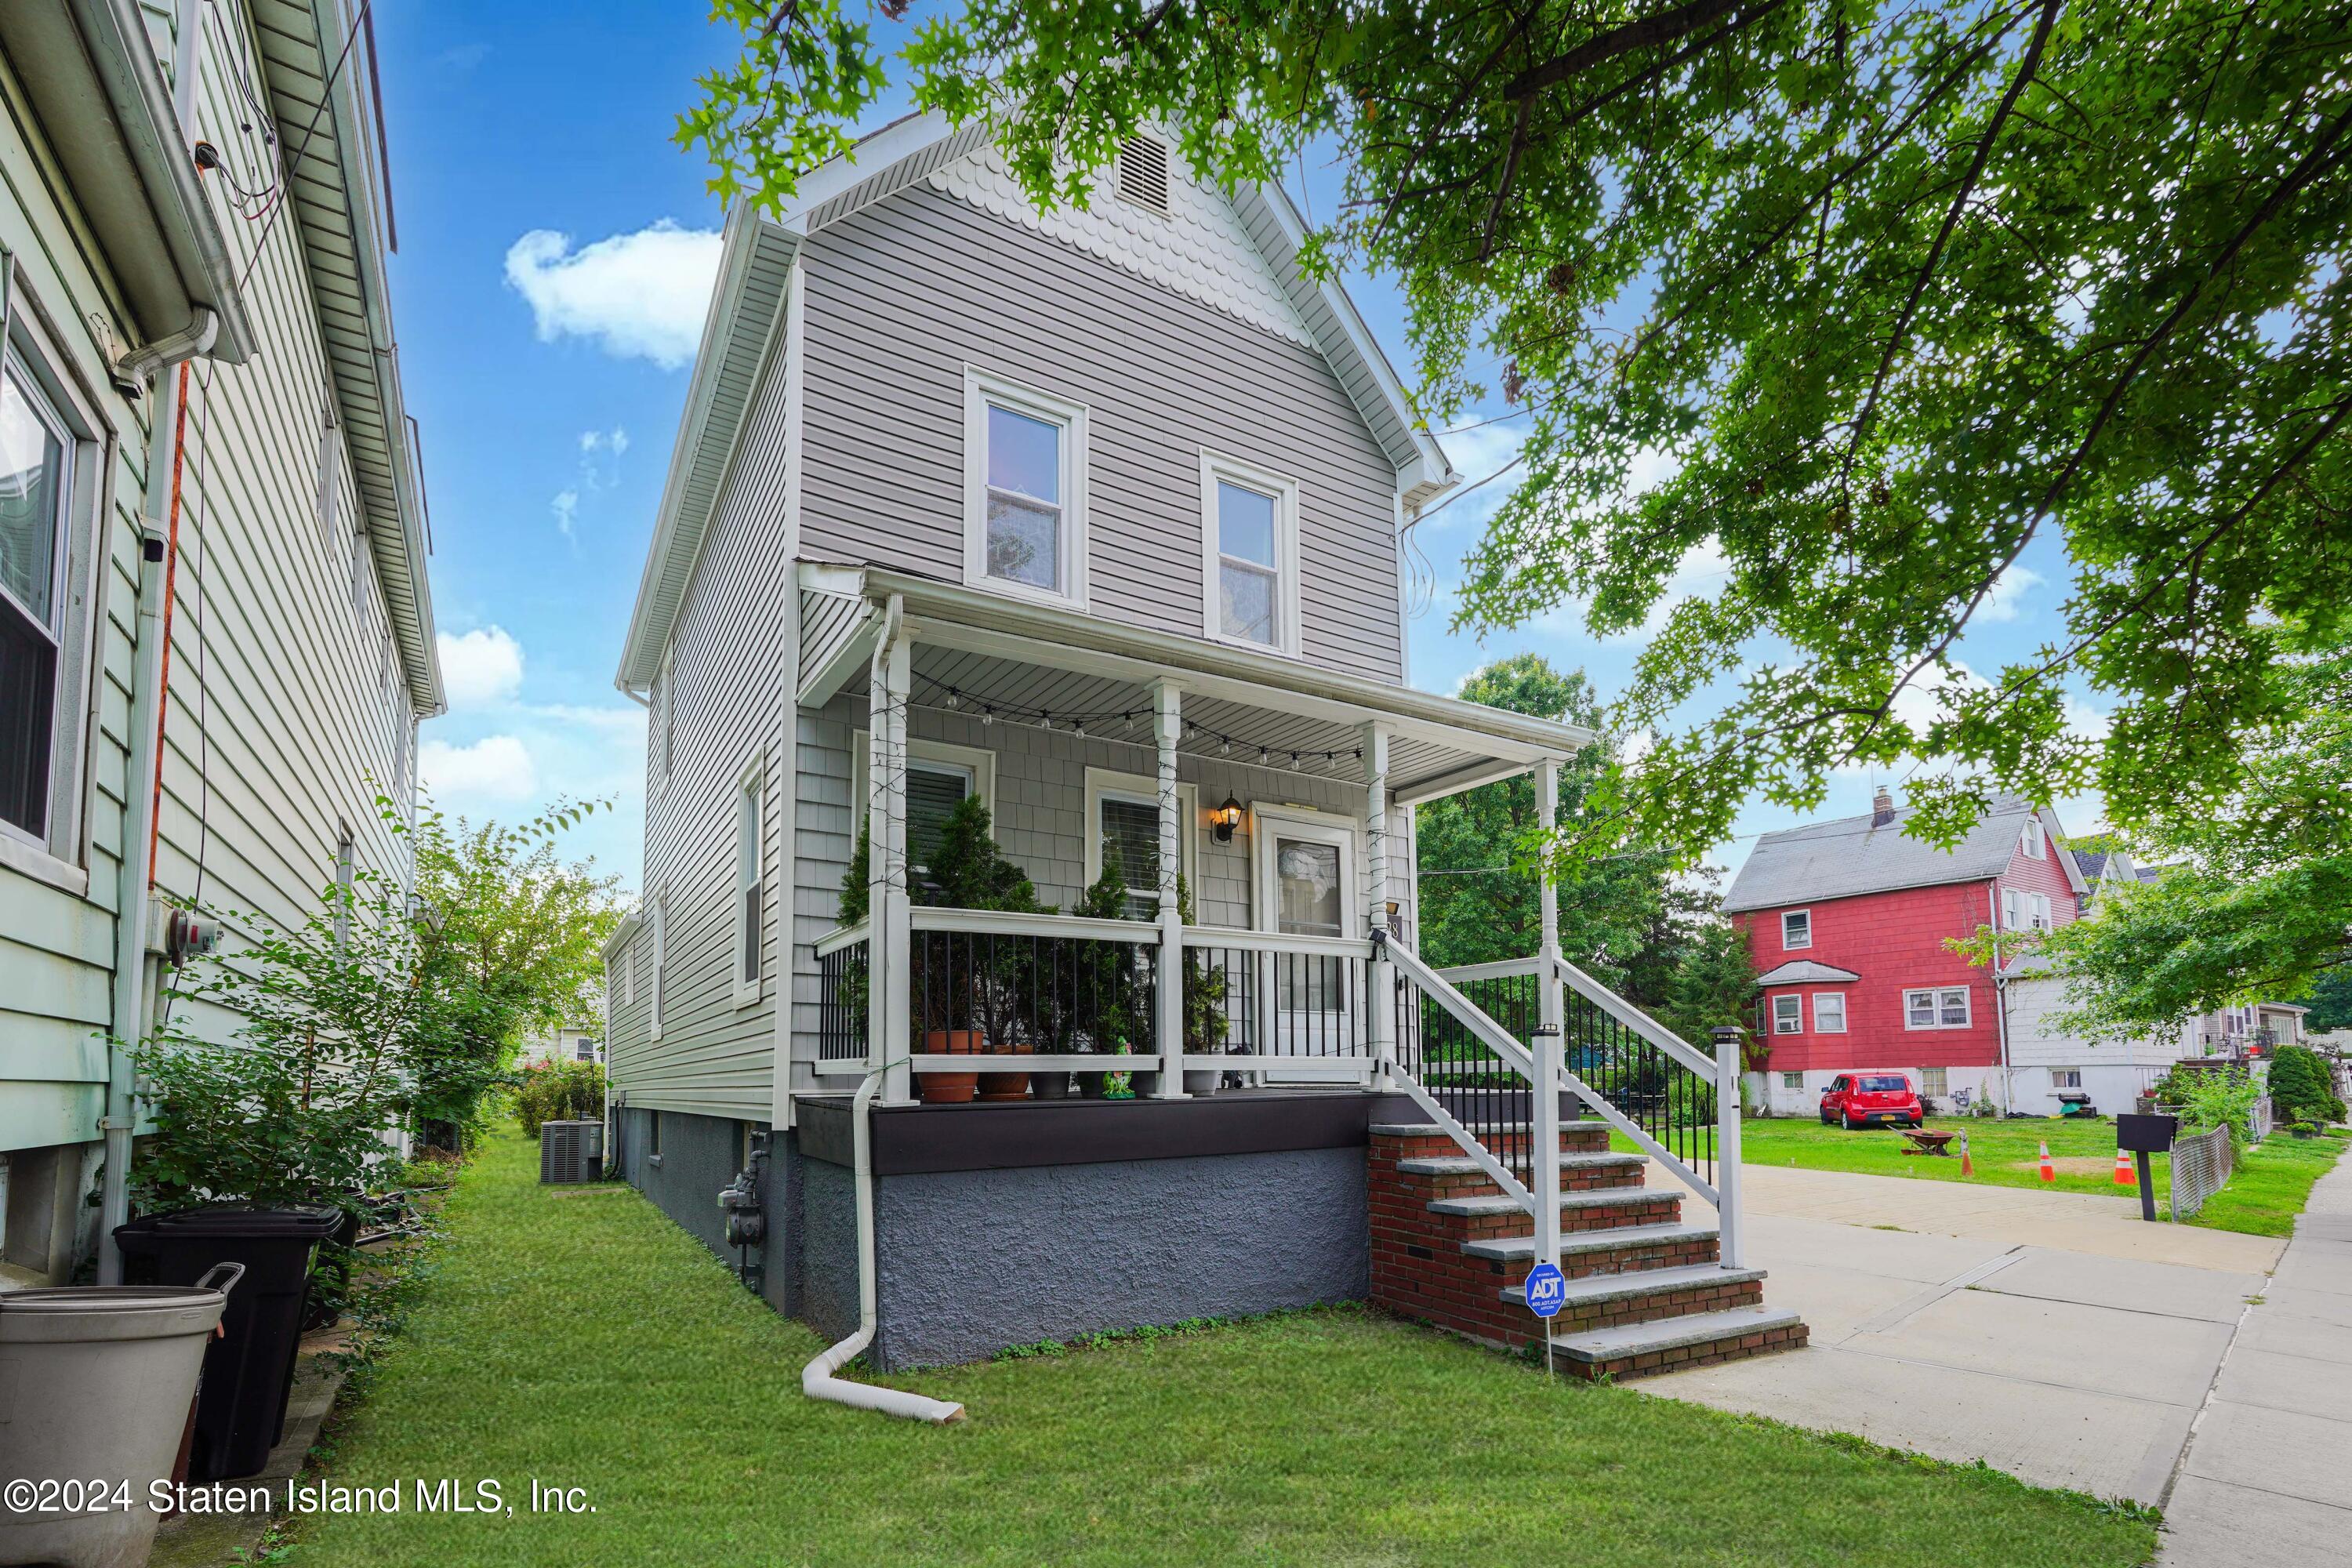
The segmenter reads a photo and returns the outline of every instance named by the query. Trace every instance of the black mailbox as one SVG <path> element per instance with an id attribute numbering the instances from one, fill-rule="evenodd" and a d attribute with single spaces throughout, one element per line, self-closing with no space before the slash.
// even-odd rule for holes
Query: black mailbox
<path id="1" fill-rule="evenodd" d="M 2178 1126 L 2178 1118 L 2171 1115 L 2149 1114 L 2119 1114 L 2116 1119 L 2119 1151 L 2146 1153 L 2166 1152 L 2171 1147 Z"/>

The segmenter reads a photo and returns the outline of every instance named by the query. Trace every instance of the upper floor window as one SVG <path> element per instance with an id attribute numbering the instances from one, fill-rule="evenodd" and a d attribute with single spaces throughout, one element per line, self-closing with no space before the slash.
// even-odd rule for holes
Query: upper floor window
<path id="1" fill-rule="evenodd" d="M 1814 1028 L 1816 1033 L 1841 1034 L 1847 1032 L 1845 995 L 1841 993 L 1818 993 L 1813 995 Z"/>
<path id="2" fill-rule="evenodd" d="M 1082 405 L 966 367 L 966 506 L 965 576 L 967 584 L 1083 609 L 1086 605 L 1087 543 L 1087 411 Z"/>
<path id="3" fill-rule="evenodd" d="M 10 353 L 0 363 L 0 824 L 46 848 L 48 842 L 54 752 L 67 639 L 68 566 L 73 444 L 61 416 L 19 359 Z"/>
<path id="4" fill-rule="evenodd" d="M 2004 889 L 2001 893 L 2002 924 L 2004 929 L 2012 930 L 2021 929 L 2021 892 L 2015 889 Z"/>
<path id="5" fill-rule="evenodd" d="M 2030 895 L 2030 922 L 2032 930 L 2047 931 L 2053 928 L 2052 903 L 2048 895 L 2037 893 Z"/>
<path id="6" fill-rule="evenodd" d="M 1784 911 L 1781 916 L 1781 938 L 1784 950 L 1802 949 L 1811 947 L 1810 910 L 1802 910 Z"/>
<path id="7" fill-rule="evenodd" d="M 1209 637 L 1297 654 L 1298 650 L 1298 488 L 1295 481 L 1250 466 L 1204 454 L 1202 459 L 1203 565 L 1207 591 L 1203 628 Z"/>
<path id="8" fill-rule="evenodd" d="M 739 780 L 736 800 L 736 952 L 735 1000 L 739 1006 L 753 1005 L 760 999 L 762 978 L 762 917 L 764 902 L 763 803 L 763 773 L 755 762 Z"/>
<path id="9" fill-rule="evenodd" d="M 1800 994 L 1791 993 L 1773 996 L 1772 1001 L 1773 1030 L 1774 1034 L 1797 1034 L 1802 1032 L 1801 998 Z"/>
<path id="10" fill-rule="evenodd" d="M 1969 992 L 1966 987 L 1954 988 L 1910 990 L 1904 993 L 1906 1028 L 1916 1029 L 1966 1027 L 1971 1023 Z"/>
<path id="11" fill-rule="evenodd" d="M 2023 831 L 2021 845 L 2023 853 L 2030 858 L 2043 858 L 2045 854 L 2043 826 L 2038 817 L 2029 819 Z"/>

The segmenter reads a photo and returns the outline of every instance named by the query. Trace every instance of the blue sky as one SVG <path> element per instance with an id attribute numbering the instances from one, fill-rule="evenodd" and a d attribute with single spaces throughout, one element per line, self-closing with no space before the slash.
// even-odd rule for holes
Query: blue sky
<path id="1" fill-rule="evenodd" d="M 408 406 L 421 423 L 436 550 L 431 569 L 453 710 L 425 726 L 420 773 L 445 806 L 470 816 L 514 816 L 559 795 L 611 798 L 616 809 L 578 832 L 571 848 L 635 884 L 642 789 L 643 714 L 611 684 L 677 428 L 722 216 L 703 191 L 704 165 L 668 139 L 698 74 L 729 57 L 732 41 L 698 5 L 466 5 L 451 0 L 407 0 L 377 15 L 401 253 L 394 260 L 395 309 Z M 1564 666 L 1581 666 L 1612 696 L 1629 676 L 1640 638 L 1594 639 L 1566 612 L 1481 642 L 1446 632 L 1459 559 L 1507 488 L 1499 482 L 1454 505 L 1419 531 L 1438 581 L 1433 600 L 1411 625 L 1412 683 L 1444 692 L 1488 658 L 1531 648 Z M 2066 563 L 2047 545 L 2006 583 L 1996 613 L 1958 651 L 1974 668 L 1990 669 L 2055 635 Z M 1506 422 L 1445 439 L 1457 468 L 1480 479 L 1509 461 L 1516 426 Z M 1351 289 L 1376 333 L 1403 369 L 1400 301 L 1381 280 L 1358 279 Z M 1800 821 L 1795 814 L 1759 805 L 1712 858 L 1736 868 L 1754 834 Z M 1816 818 L 1866 810 L 1873 778 L 1860 772 L 1839 778 Z M 2076 832 L 2096 825 L 2096 800 L 2060 803 L 2061 820 Z M 1683 590 L 1709 591 L 1708 562 L 1686 562 Z M 1328 211 L 1327 174 L 1308 171 L 1309 205 Z"/>

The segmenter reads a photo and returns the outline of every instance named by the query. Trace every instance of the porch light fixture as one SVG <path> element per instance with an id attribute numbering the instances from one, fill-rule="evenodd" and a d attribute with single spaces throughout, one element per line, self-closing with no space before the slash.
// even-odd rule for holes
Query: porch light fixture
<path id="1" fill-rule="evenodd" d="M 1230 844 L 1242 819 L 1243 808 L 1237 800 L 1229 795 L 1226 801 L 1211 813 L 1214 840 L 1221 844 Z"/>

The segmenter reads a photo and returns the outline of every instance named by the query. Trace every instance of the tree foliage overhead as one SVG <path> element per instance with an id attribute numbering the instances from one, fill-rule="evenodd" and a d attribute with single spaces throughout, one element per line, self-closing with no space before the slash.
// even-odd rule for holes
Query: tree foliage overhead
<path id="1" fill-rule="evenodd" d="M 1497 387 L 1524 413 L 1526 479 L 1472 555 L 1461 620 L 1483 630 L 1578 601 L 1597 633 L 1641 626 L 1692 551 L 1720 550 L 1722 587 L 1678 605 L 1643 656 L 1620 721 L 1667 732 L 1637 766 L 1611 770 L 1573 850 L 1611 853 L 1620 838 L 1699 857 L 1751 794 L 1810 808 L 1836 765 L 1947 756 L 1951 773 L 1913 784 L 1916 830 L 1948 838 L 2000 789 L 2051 800 L 2096 782 L 2125 829 L 2167 795 L 2222 803 L 2242 785 L 2242 732 L 2293 717 L 2292 661 L 2343 643 L 2351 593 L 2343 249 L 2352 205 L 2352 10 L 2312 0 L 2138 5 L 2113 0 L 1606 0 L 1601 4 L 1305 5 L 1295 0 L 974 0 L 922 24 L 895 62 L 919 104 L 991 122 L 1014 172 L 1040 200 L 1083 203 L 1120 141 L 1148 121 L 1168 129 L 1194 167 L 1228 181 L 1277 179 L 1306 155 L 1339 160 L 1348 203 L 1309 240 L 1308 260 L 1386 270 L 1403 286 L 1426 413 L 1444 417 Z M 721 78 L 678 132 L 713 158 L 719 194 L 774 207 L 889 70 L 854 3 L 722 5 L 747 31 L 745 71 Z M 1974 681 L 1958 679 L 1952 649 L 2030 546 L 2053 538 L 2076 563 L 2059 637 L 2032 657 Z M 2104 741 L 2069 732 L 2059 679 L 2072 676 L 2107 694 L 2116 711 Z M 1633 466 L 1664 457 L 1672 477 L 1629 495 Z"/>

